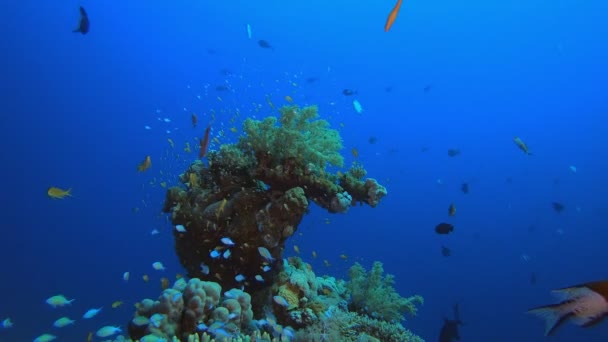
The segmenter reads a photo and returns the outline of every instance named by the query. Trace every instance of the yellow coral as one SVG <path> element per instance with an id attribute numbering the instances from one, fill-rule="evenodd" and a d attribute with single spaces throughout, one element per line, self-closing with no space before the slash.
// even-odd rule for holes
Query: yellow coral
<path id="1" fill-rule="evenodd" d="M 299 306 L 299 304 L 301 293 L 300 289 L 296 286 L 290 283 L 285 284 L 280 286 L 278 290 L 278 295 L 284 298 L 289 304 L 290 308 Z"/>

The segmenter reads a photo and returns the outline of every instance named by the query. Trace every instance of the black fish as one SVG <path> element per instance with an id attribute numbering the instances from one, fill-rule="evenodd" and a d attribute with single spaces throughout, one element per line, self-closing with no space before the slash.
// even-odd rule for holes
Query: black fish
<path id="1" fill-rule="evenodd" d="M 462 183 L 460 190 L 461 188 L 461 190 L 464 194 L 468 194 L 469 192 L 469 187 L 468 183 Z"/>
<path id="2" fill-rule="evenodd" d="M 351 96 L 358 93 L 356 92 L 358 91 L 356 91 L 349 89 L 343 89 L 342 94 L 346 96 Z"/>
<path id="3" fill-rule="evenodd" d="M 461 153 L 459 149 L 448 149 L 447 154 L 449 155 L 447 156 L 454 157 L 460 155 L 460 153 Z"/>
<path id="4" fill-rule="evenodd" d="M 261 48 L 269 49 L 273 49 L 274 51 L 274 48 L 268 41 L 264 40 L 260 40 L 259 39 L 258 44 Z"/>
<path id="5" fill-rule="evenodd" d="M 562 203 L 558 202 L 552 202 L 552 206 L 555 212 L 560 213 L 564 211 L 565 207 Z"/>
<path id="6" fill-rule="evenodd" d="M 371 144 L 375 144 L 377 142 L 377 138 L 375 136 L 371 136 L 368 141 Z"/>
<path id="7" fill-rule="evenodd" d="M 89 32 L 90 24 L 88 16 L 85 10 L 82 6 L 79 7 L 80 13 L 80 18 L 78 27 L 71 32 L 78 32 L 84 35 L 88 33 Z"/>
<path id="8" fill-rule="evenodd" d="M 441 247 L 441 253 L 443 257 L 447 257 L 451 256 L 451 251 L 448 247 L 442 246 Z"/>
<path id="9" fill-rule="evenodd" d="M 448 234 L 454 230 L 454 226 L 448 223 L 439 223 L 435 228 L 436 233 L 439 234 Z"/>
<path id="10" fill-rule="evenodd" d="M 454 307 L 454 319 L 450 320 L 444 317 L 444 323 L 440 331 L 439 338 L 439 342 L 451 342 L 454 340 L 460 341 L 459 329 L 459 325 L 460 326 L 465 324 L 460 320 L 459 313 L 459 306 L 457 303 Z"/>

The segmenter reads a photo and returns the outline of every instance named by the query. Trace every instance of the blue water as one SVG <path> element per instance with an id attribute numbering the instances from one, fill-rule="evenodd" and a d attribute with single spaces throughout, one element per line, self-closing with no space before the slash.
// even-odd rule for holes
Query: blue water
<path id="1" fill-rule="evenodd" d="M 421 294 L 426 300 L 418 315 L 404 324 L 429 342 L 437 340 L 444 316 L 450 318 L 453 303 L 461 304 L 461 341 L 544 341 L 542 321 L 523 312 L 532 307 L 555 302 L 549 290 L 606 278 L 608 206 L 603 196 L 608 186 L 606 95 L 608 49 L 606 45 L 608 3 L 600 0 L 406 1 L 390 33 L 382 32 L 386 16 L 395 3 L 391 0 L 371 1 L 94 1 L 6 0 L 0 5 L 1 41 L 0 146 L 2 222 L 0 319 L 11 317 L 15 327 L 0 330 L 0 341 L 29 341 L 45 331 L 59 336 L 58 341 L 81 341 L 104 324 L 126 325 L 138 300 L 158 297 L 161 277 L 183 272 L 175 255 L 168 217 L 160 213 L 165 191 L 160 182 L 177 185 L 177 177 L 196 156 L 182 152 L 186 141 L 194 147 L 215 110 L 214 135 L 224 130 L 226 143 L 237 139 L 229 130 L 248 116 L 260 118 L 270 113 L 266 95 L 279 106 L 289 94 L 298 105 L 318 104 L 321 116 L 341 130 L 347 167 L 354 160 L 350 150 L 355 147 L 370 176 L 387 185 L 389 194 L 377 208 L 354 207 L 345 215 L 331 215 L 314 206 L 289 245 L 296 244 L 318 273 L 343 277 L 355 260 L 369 267 L 374 260 L 382 261 L 387 272 L 396 275 L 396 287 L 402 295 Z M 552 341 L 607 341 L 608 323 L 587 330 L 568 324 L 557 332 Z M 92 29 L 86 36 L 70 32 L 78 21 L 78 4 L 88 9 Z M 70 308 L 52 309 L 43 301 L 59 292 L 76 300 Z M 49 185 L 73 189 L 73 197 L 56 202 L 45 195 Z M 442 220 L 455 224 L 454 234 L 438 236 L 432 228 Z M 65 315 L 77 320 L 76 325 L 59 330 L 51 322 Z M 144 174 L 134 171 L 145 155 L 151 155 L 154 167 Z M 530 146 L 533 156 L 524 155 L 511 140 L 518 135 Z M 91 307 L 104 307 L 101 313 L 89 322 L 79 319 Z M 559 215 L 550 208 L 553 201 L 563 202 L 567 209 Z M 163 273 L 151 269 L 153 261 L 162 261 L 168 270 Z M 191 128 L 190 112 L 199 114 L 199 128 Z M 458 215 L 449 219 L 446 208 L 454 201 Z M 360 100 L 365 112 L 356 114 L 351 100 Z M 275 50 L 259 48 L 258 39 L 266 39 Z M 358 91 L 354 98 L 341 95 L 344 87 Z M 450 258 L 441 256 L 442 244 L 453 250 Z M 450 159 L 446 150 L 459 148 L 462 154 Z M 470 193 L 465 195 L 459 189 L 462 182 L 470 183 Z M 228 84 L 232 91 L 216 92 L 215 86 Z M 116 310 L 109 306 L 115 299 L 126 303 Z M 121 279 L 124 271 L 132 273 L 128 284 Z M 246 24 L 251 24 L 253 39 L 247 37 Z M 237 108 L 242 116 L 230 123 Z M 538 283 L 529 282 L 534 272 Z"/>

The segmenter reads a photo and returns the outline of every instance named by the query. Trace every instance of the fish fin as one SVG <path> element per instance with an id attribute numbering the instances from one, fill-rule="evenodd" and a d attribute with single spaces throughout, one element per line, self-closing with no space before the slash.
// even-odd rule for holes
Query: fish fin
<path id="1" fill-rule="evenodd" d="M 606 316 L 607 315 L 603 314 L 602 315 L 587 317 L 582 317 L 576 316 L 572 318 L 572 322 L 577 325 L 587 328 L 587 327 L 591 327 L 601 322 Z"/>
<path id="2" fill-rule="evenodd" d="M 551 305 L 534 308 L 527 311 L 527 313 L 536 315 L 537 316 L 545 321 L 545 330 L 544 335 L 547 336 L 551 335 L 555 332 L 557 328 L 563 324 L 566 320 L 572 316 L 572 312 L 564 312 L 560 309 L 562 304 L 554 304 L 556 305 Z"/>

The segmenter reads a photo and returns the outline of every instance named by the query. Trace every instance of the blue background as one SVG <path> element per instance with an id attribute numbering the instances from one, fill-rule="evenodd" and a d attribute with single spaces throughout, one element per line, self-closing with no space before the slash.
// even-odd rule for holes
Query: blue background
<path id="1" fill-rule="evenodd" d="M 346 215 L 331 215 L 316 207 L 306 216 L 293 240 L 318 273 L 343 277 L 354 260 L 369 267 L 374 260 L 382 261 L 387 272 L 395 275 L 400 294 L 422 294 L 426 300 L 418 315 L 404 324 L 430 342 L 437 339 L 444 317 L 451 317 L 451 305 L 461 303 L 462 341 L 544 341 L 542 322 L 524 313 L 528 308 L 554 302 L 549 290 L 606 278 L 607 204 L 606 118 L 607 2 L 598 0 L 406 1 L 390 33 L 382 30 L 393 1 L 81 1 L 4 1 L 0 5 L 0 86 L 0 146 L 2 222 L 0 320 L 10 316 L 16 326 L 0 330 L 0 341 L 27 341 L 46 331 L 65 341 L 84 340 L 87 333 L 107 324 L 126 326 L 137 300 L 159 296 L 159 279 L 182 271 L 173 250 L 170 222 L 160 213 L 165 191 L 160 182 L 176 185 L 178 176 L 198 154 L 182 152 L 186 141 L 195 147 L 214 110 L 213 137 L 224 131 L 222 142 L 235 141 L 237 135 L 229 131 L 246 117 L 271 115 L 266 96 L 279 106 L 289 94 L 298 105 L 318 104 L 321 115 L 341 131 L 347 168 L 354 159 L 350 150 L 356 147 L 369 175 L 387 186 L 389 194 L 377 208 L 355 207 Z M 588 329 L 567 325 L 559 330 L 552 341 L 606 341 L 608 324 Z M 86 36 L 70 32 L 78 21 L 78 4 L 88 10 L 92 29 Z M 43 301 L 59 292 L 76 300 L 70 308 L 52 309 Z M 49 185 L 73 189 L 73 197 L 59 201 L 45 196 Z M 442 220 L 455 224 L 455 233 L 438 237 L 432 228 Z M 51 322 L 64 315 L 77 320 L 76 325 L 57 330 Z M 136 173 L 136 165 L 149 154 L 154 166 L 146 173 Z M 88 308 L 104 306 L 102 312 L 89 322 L 79 319 Z M 511 141 L 520 135 L 534 155 L 524 155 Z M 566 210 L 559 215 L 550 208 L 553 201 L 565 203 Z M 164 273 L 152 270 L 153 261 L 162 261 L 167 269 Z M 275 49 L 260 49 L 256 40 L 265 38 Z M 447 206 L 454 201 L 458 215 L 447 218 Z M 457 147 L 463 154 L 450 159 L 445 151 Z M 365 110 L 358 115 L 351 104 L 357 98 Z M 199 115 L 199 127 L 191 128 L 190 113 Z M 458 190 L 462 181 L 471 184 L 467 196 Z M 452 249 L 452 257 L 441 257 L 442 244 Z M 344 87 L 358 91 L 352 98 L 341 95 Z M 110 309 L 114 300 L 124 300 L 125 306 Z M 128 284 L 121 279 L 124 271 L 132 272 Z M 228 85 L 230 91 L 216 92 L 217 85 Z M 246 23 L 252 26 L 253 38 L 247 38 Z M 536 285 L 529 283 L 532 272 L 539 278 Z M 149 284 L 140 278 L 149 273 Z"/>

